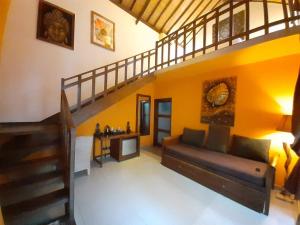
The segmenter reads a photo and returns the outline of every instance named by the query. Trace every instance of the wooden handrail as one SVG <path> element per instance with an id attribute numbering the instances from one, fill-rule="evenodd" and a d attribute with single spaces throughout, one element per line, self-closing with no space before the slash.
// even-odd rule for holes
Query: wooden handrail
<path id="1" fill-rule="evenodd" d="M 70 111 L 70 107 L 68 103 L 67 97 L 63 89 L 61 92 L 61 110 L 60 114 L 61 134 L 62 155 L 64 164 L 64 179 L 65 187 L 69 192 L 69 196 L 68 207 L 67 207 L 69 218 L 74 218 L 74 174 L 75 152 L 76 130 L 71 112 Z"/>
<path id="2" fill-rule="evenodd" d="M 246 41 L 252 39 L 251 35 L 257 32 L 262 32 L 263 35 L 270 33 L 270 28 L 280 24 L 284 24 L 284 29 L 288 29 L 293 26 L 299 26 L 295 22 L 300 16 L 292 12 L 288 13 L 292 8 L 290 0 L 281 0 L 278 4 L 282 4 L 283 18 L 276 21 L 271 22 L 269 17 L 268 0 L 262 0 L 258 1 L 252 0 L 240 0 L 238 1 L 228 1 L 216 7 L 211 11 L 189 23 L 156 42 L 155 48 L 113 63 L 67 78 L 62 79 L 62 90 L 66 90 L 73 87 L 77 87 L 77 98 L 76 105 L 72 107 L 75 110 L 80 110 L 83 104 L 86 104 L 88 98 L 92 103 L 100 96 L 105 96 L 113 90 L 115 90 L 121 86 L 127 85 L 129 80 L 133 77 L 140 77 L 151 74 L 156 71 L 171 65 L 179 63 L 188 59 L 196 57 L 197 53 L 205 54 L 209 51 L 215 51 L 221 48 L 221 45 L 231 46 L 238 37 Z M 250 2 L 255 2 L 262 5 L 262 12 L 264 16 L 262 21 L 263 25 L 256 27 L 251 27 L 250 14 Z M 238 34 L 234 32 L 233 22 L 234 20 L 234 11 L 242 6 L 245 10 L 245 30 Z M 229 14 L 229 33 L 228 37 L 218 38 L 220 29 L 219 24 L 225 14 Z M 82 98 L 82 83 L 91 82 L 91 96 L 86 99 Z M 96 90 L 96 80 L 101 77 L 104 79 L 103 90 L 97 93 Z M 208 38 L 212 24 L 215 24 L 213 33 L 215 38 Z M 182 48 L 182 53 L 178 50 Z"/>

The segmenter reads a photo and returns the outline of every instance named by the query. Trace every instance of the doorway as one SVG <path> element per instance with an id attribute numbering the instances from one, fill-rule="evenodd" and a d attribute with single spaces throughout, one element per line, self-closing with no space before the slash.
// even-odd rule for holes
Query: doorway
<path id="1" fill-rule="evenodd" d="M 172 100 L 171 98 L 168 98 L 164 99 L 155 99 L 155 105 L 154 126 L 154 145 L 159 146 L 163 145 L 162 144 L 162 140 L 163 138 L 171 135 L 171 124 L 172 104 Z"/>

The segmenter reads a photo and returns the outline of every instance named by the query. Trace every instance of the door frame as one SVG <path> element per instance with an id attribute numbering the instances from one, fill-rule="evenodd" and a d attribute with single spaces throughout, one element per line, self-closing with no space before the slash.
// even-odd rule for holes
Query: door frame
<path id="1" fill-rule="evenodd" d="M 158 131 L 162 131 L 168 133 L 171 137 L 172 123 L 172 98 L 164 98 L 160 99 L 155 99 L 154 102 L 154 125 L 153 142 L 154 146 L 161 146 L 161 144 L 157 143 L 157 141 Z M 171 112 L 170 116 L 166 115 L 158 115 L 158 104 L 161 102 L 170 102 L 171 104 Z M 170 129 L 169 131 L 160 129 L 158 129 L 158 117 L 161 117 L 170 118 Z"/>
<path id="2" fill-rule="evenodd" d="M 136 128 L 136 132 L 140 133 L 139 126 L 140 122 L 140 117 L 139 119 L 140 114 L 139 105 L 139 99 L 140 97 L 144 97 L 149 98 L 150 105 L 149 106 L 149 132 L 146 134 L 142 135 L 140 134 L 140 136 L 146 136 L 151 134 L 151 108 L 152 102 L 151 97 L 150 95 L 138 94 L 136 96 L 136 125 L 135 123 Z"/>

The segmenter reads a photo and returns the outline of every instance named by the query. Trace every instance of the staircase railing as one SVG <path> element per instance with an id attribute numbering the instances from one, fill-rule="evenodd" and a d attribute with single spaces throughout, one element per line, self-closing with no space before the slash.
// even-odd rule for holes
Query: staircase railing
<path id="1" fill-rule="evenodd" d="M 65 187 L 69 192 L 69 197 L 68 206 L 66 209 L 69 217 L 72 221 L 74 218 L 74 173 L 75 151 L 76 129 L 73 121 L 72 116 L 66 95 L 64 90 L 62 90 L 61 95 L 61 105 L 60 120 L 61 124 L 62 150 L 62 154 L 64 165 L 63 164 L 64 170 L 64 179 Z"/>
<path id="2" fill-rule="evenodd" d="M 72 110 L 79 110 L 87 104 L 91 103 L 124 86 L 138 78 L 153 73 L 155 70 L 155 49 L 152 49 L 125 59 L 88 71 L 62 80 L 62 90 L 66 90 L 73 87 L 77 87 L 77 98 L 75 104 L 72 108 Z M 88 97 L 84 98 L 84 93 L 82 89 L 83 85 L 88 83 L 91 87 L 91 93 Z"/>
<path id="3" fill-rule="evenodd" d="M 69 96 L 77 96 L 77 99 L 73 98 L 72 110 L 79 110 L 84 106 L 91 103 L 124 86 L 138 78 L 147 75 L 152 74 L 156 71 L 171 65 L 177 64 L 189 59 L 226 47 L 280 30 L 289 29 L 299 25 L 300 16 L 293 8 L 293 0 L 282 0 L 278 3 L 270 3 L 266 0 L 257 1 L 247 0 L 241 0 L 237 1 L 229 1 L 216 7 L 215 9 L 191 22 L 174 32 L 156 42 L 156 48 L 125 59 L 69 78 L 62 79 L 62 90 L 74 92 Z M 235 14 L 243 10 L 242 17 L 244 21 L 239 31 L 235 26 Z M 283 17 L 277 18 L 271 18 L 271 9 L 270 4 L 275 4 L 278 8 Z M 262 15 L 261 24 L 252 24 L 253 17 L 253 13 Z M 227 23 L 224 31 L 224 24 L 221 28 L 221 24 Z"/>

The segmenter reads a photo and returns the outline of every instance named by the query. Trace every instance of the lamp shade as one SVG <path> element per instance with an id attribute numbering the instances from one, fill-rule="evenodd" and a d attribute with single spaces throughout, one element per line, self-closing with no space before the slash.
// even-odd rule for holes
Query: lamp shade
<path id="1" fill-rule="evenodd" d="M 277 128 L 277 131 L 287 132 L 291 132 L 291 122 L 292 116 L 290 115 L 283 115 Z"/>

